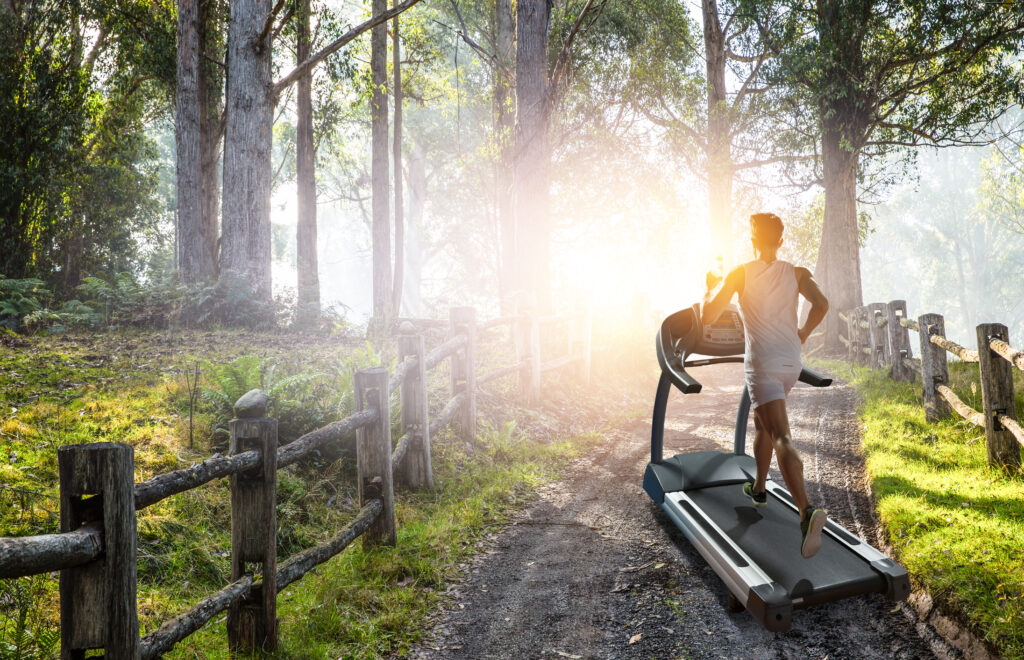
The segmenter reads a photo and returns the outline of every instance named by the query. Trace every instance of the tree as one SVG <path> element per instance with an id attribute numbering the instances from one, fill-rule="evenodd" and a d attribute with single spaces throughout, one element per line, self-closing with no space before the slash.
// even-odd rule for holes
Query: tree
<path id="1" fill-rule="evenodd" d="M 403 138 L 402 133 L 403 105 L 399 16 L 395 16 L 392 20 L 392 39 L 393 43 L 392 56 L 394 107 L 393 153 L 394 179 L 394 209 L 395 243 L 394 276 L 392 288 L 392 316 L 399 316 L 402 296 L 404 271 L 404 215 L 402 150 Z"/>
<path id="2" fill-rule="evenodd" d="M 206 253 L 202 228 L 200 139 L 201 129 L 199 96 L 200 92 L 199 0 L 178 0 L 177 29 L 177 79 L 175 116 L 177 207 L 177 221 L 179 268 L 183 281 L 191 283 L 210 273 L 203 273 L 203 258 Z"/>
<path id="3" fill-rule="evenodd" d="M 248 281 L 258 298 L 269 300 L 271 296 L 271 237 L 270 218 L 271 150 L 274 99 L 271 94 L 272 83 L 271 76 L 272 46 L 270 31 L 265 26 L 273 22 L 270 0 L 232 0 L 228 36 L 228 66 L 223 181 L 223 228 L 220 269 L 222 278 Z"/>
<path id="4" fill-rule="evenodd" d="M 144 118 L 165 108 L 163 91 L 173 86 L 173 14 L 160 7 L 148 7 L 142 12 L 136 3 L 126 1 L 115 10 L 105 2 L 58 3 L 30 0 L 0 6 L 0 146 L 0 268 L 7 277 L 41 276 L 62 295 L 72 292 L 85 273 L 127 269 L 138 255 L 133 235 L 156 220 L 153 142 L 144 133 Z"/>
<path id="5" fill-rule="evenodd" d="M 271 231 L 270 227 L 271 159 L 273 109 L 283 91 L 309 73 L 331 55 L 361 34 L 382 24 L 416 4 L 420 0 L 406 0 L 389 10 L 377 13 L 307 58 L 276 82 L 270 81 L 273 30 L 276 16 L 268 0 L 233 0 L 229 28 L 228 79 L 224 157 L 224 203 L 221 251 L 221 278 L 246 280 L 258 298 L 268 300 L 271 295 Z M 283 4 L 280 0 L 274 9 L 279 10 Z M 390 260 L 389 244 L 385 252 Z"/>
<path id="6" fill-rule="evenodd" d="M 832 303 L 825 324 L 826 349 L 840 350 L 838 311 L 862 304 L 860 261 L 857 240 L 857 183 L 865 171 L 861 156 L 874 157 L 924 144 L 937 146 L 983 142 L 982 127 L 1003 112 L 1019 89 L 1020 77 L 1009 54 L 1019 52 L 1024 31 L 1024 14 L 1018 6 L 967 3 L 951 0 L 885 3 L 874 0 L 827 0 L 760 3 L 747 0 L 744 6 L 758 24 L 761 37 L 772 53 L 771 77 L 802 89 L 817 113 L 812 122 L 820 131 L 821 175 L 826 195 L 824 225 L 815 274 Z"/>
<path id="7" fill-rule="evenodd" d="M 312 326 L 320 316 L 320 293 L 317 248 L 317 213 L 315 152 L 313 130 L 312 73 L 308 73 L 297 82 L 296 168 L 298 215 L 296 230 L 297 302 L 297 323 L 301 326 Z M 300 63 L 310 56 L 310 0 L 298 0 L 297 21 L 297 58 Z"/>
<path id="8" fill-rule="evenodd" d="M 371 30 L 371 48 L 370 63 L 372 88 L 370 101 L 372 150 L 371 155 L 373 262 L 373 321 L 377 332 L 383 332 L 391 315 L 391 255 L 390 182 L 388 144 L 389 133 L 388 122 L 387 67 L 387 33 L 386 24 L 382 23 Z M 373 14 L 382 14 L 387 8 L 387 0 L 372 0 Z"/>

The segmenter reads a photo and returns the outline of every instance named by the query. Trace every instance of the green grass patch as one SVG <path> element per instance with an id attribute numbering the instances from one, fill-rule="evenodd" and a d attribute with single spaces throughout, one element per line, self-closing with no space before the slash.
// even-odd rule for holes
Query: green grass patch
<path id="1" fill-rule="evenodd" d="M 894 383 L 884 370 L 870 370 L 833 362 L 821 364 L 825 370 L 852 381 L 861 397 L 860 411 L 867 470 L 877 502 L 878 513 L 899 559 L 919 586 L 923 587 L 945 611 L 955 616 L 1006 658 L 1024 658 L 1024 471 L 1008 472 L 988 465 L 984 431 L 954 415 L 951 419 L 929 424 L 925 421 L 920 384 Z M 976 365 L 950 363 L 951 388 L 967 403 L 980 411 L 981 401 Z M 1018 384 L 1017 409 L 1024 412 L 1024 396 Z"/>

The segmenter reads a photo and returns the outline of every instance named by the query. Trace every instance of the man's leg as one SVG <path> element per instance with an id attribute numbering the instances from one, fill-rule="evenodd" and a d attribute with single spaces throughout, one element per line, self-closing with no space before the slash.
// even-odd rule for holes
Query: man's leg
<path id="1" fill-rule="evenodd" d="M 798 453 L 791 440 L 787 411 L 784 398 L 759 405 L 755 410 L 755 426 L 764 429 L 767 435 L 772 439 L 780 470 L 786 484 L 798 507 L 802 520 L 809 503 L 806 492 L 803 475 L 803 465 Z M 758 478 L 761 479 L 761 459 L 757 455 L 758 469 Z M 755 455 L 758 450 L 755 439 Z"/>
<path id="2" fill-rule="evenodd" d="M 753 451 L 756 464 L 756 480 L 753 487 L 754 492 L 763 492 L 766 488 L 766 481 L 768 476 L 773 449 L 773 441 L 771 435 L 762 423 L 755 409 L 754 421 L 755 429 L 755 437 L 753 447 Z"/>

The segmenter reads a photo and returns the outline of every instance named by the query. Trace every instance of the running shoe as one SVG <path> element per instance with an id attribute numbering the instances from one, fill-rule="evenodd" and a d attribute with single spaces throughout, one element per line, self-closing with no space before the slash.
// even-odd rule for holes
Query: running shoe
<path id="1" fill-rule="evenodd" d="M 809 558 L 815 555 L 820 549 L 822 541 L 821 540 L 822 531 L 827 521 L 827 512 L 822 509 L 818 509 L 808 506 L 800 526 L 802 536 L 801 553 L 804 558 Z"/>
<path id="2" fill-rule="evenodd" d="M 753 482 L 744 482 L 743 489 L 744 494 L 750 497 L 754 506 L 757 507 L 765 507 L 767 504 L 767 499 L 766 492 L 764 491 L 757 492 L 753 490 Z"/>

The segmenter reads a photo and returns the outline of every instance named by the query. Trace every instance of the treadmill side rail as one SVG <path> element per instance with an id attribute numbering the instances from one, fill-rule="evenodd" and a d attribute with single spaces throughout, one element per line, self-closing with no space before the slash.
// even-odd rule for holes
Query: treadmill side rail
<path id="1" fill-rule="evenodd" d="M 700 510 L 685 492 L 665 493 L 662 508 L 723 581 L 729 590 L 760 624 L 770 631 L 781 631 L 791 628 L 793 603 L 784 589 L 773 581 L 740 547 L 733 542 L 723 530 Z"/>

